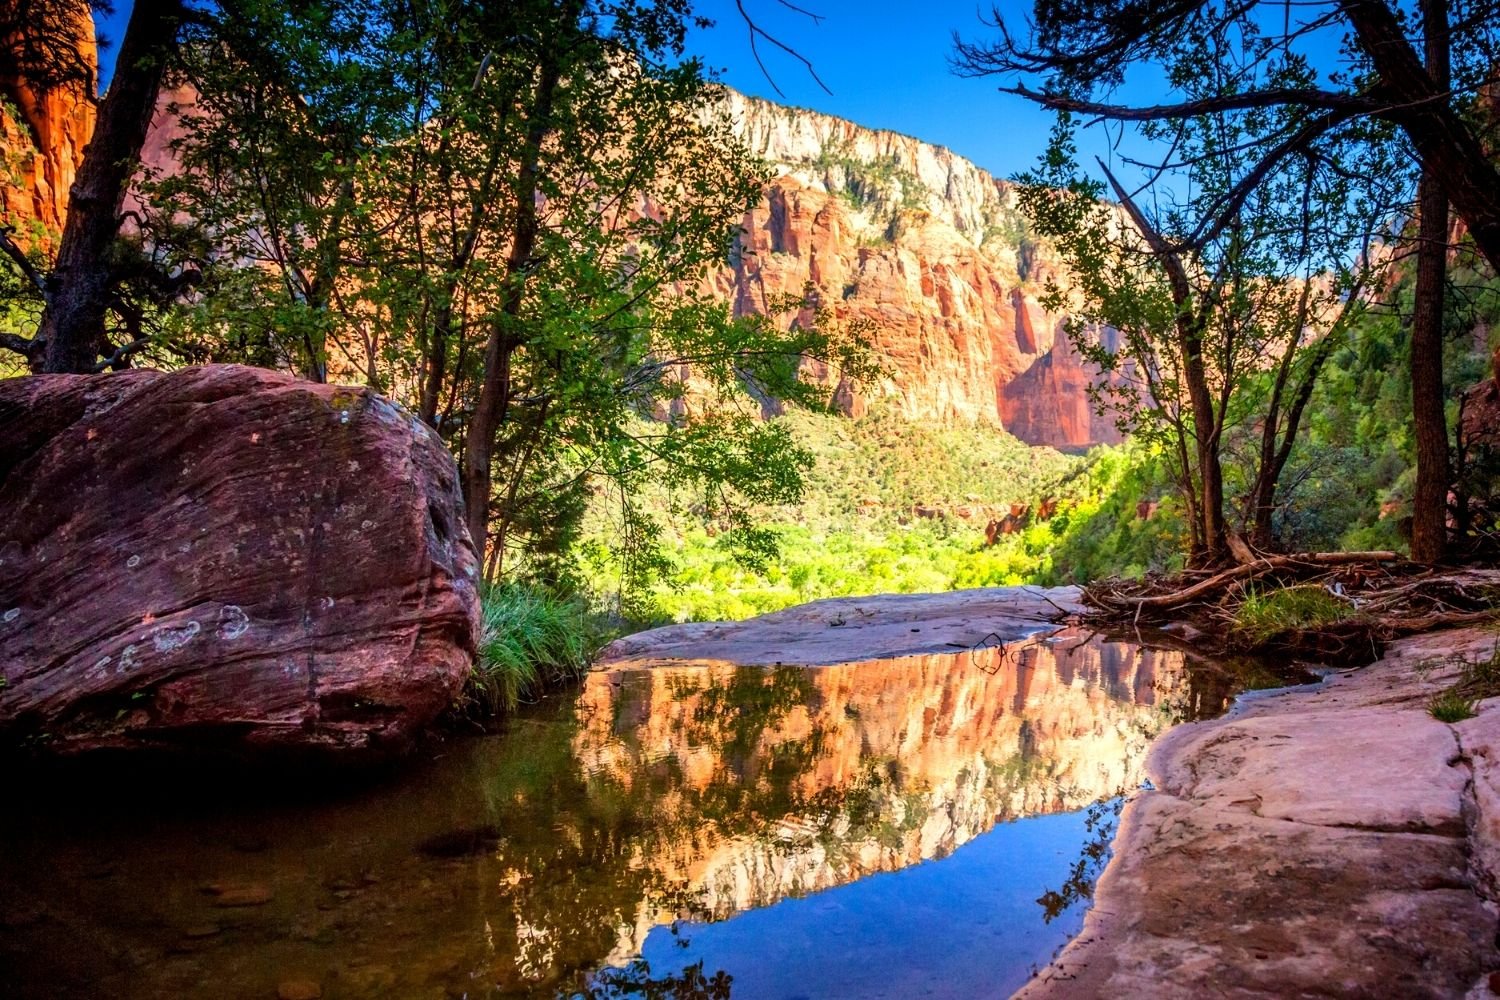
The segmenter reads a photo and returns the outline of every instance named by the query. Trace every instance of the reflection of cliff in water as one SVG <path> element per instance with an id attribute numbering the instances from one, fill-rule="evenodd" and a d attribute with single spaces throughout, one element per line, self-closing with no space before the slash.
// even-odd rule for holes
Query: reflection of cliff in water
<path id="1" fill-rule="evenodd" d="M 692 664 L 591 674 L 580 700 L 579 758 L 592 774 L 653 802 L 657 821 L 632 847 L 637 864 L 688 890 L 697 917 L 713 919 L 948 854 L 996 823 L 1022 816 L 1072 810 L 1139 784 L 1148 742 L 1169 720 L 1162 706 L 1184 696 L 1187 686 L 1182 655 L 1067 633 L 1012 645 L 805 669 Z M 650 909 L 648 901 L 626 948 L 636 947 L 651 926 L 683 914 Z"/>
<path id="2" fill-rule="evenodd" d="M 600 965 L 629 959 L 652 926 L 682 918 L 716 918 L 947 854 L 1005 819 L 1077 808 L 1137 783 L 1148 740 L 1188 703 L 1224 702 L 1180 656 L 1067 634 L 995 648 L 803 669 L 683 664 L 591 674 L 577 698 L 550 702 L 515 720 L 504 736 L 457 743 L 395 784 L 332 803 L 325 788 L 311 805 L 184 805 L 180 793 L 30 804 L 1 819 L 0 974 L 23 996 L 270 996 L 289 974 L 322 981 L 327 996 L 521 996 L 584 988 Z M 264 888 L 268 902 L 225 909 L 204 885 Z"/>

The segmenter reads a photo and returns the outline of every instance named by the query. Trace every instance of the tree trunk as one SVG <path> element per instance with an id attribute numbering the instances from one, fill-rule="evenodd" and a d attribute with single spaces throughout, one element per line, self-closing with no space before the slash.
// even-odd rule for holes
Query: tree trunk
<path id="1" fill-rule="evenodd" d="M 1418 153 L 1425 173 L 1444 186 L 1447 198 L 1467 225 L 1478 249 L 1493 267 L 1500 271 L 1500 175 L 1472 128 L 1454 110 L 1448 92 L 1449 33 L 1446 0 L 1424 0 L 1422 7 L 1426 63 L 1425 68 L 1386 0 L 1341 0 L 1340 9 L 1354 31 L 1356 40 L 1377 71 L 1384 96 L 1393 108 L 1380 116 L 1401 125 Z"/>
<path id="2" fill-rule="evenodd" d="M 1431 563 L 1442 560 L 1446 549 L 1446 514 L 1449 479 L 1449 461 L 1443 383 L 1443 307 L 1448 235 L 1448 197 L 1442 178 L 1435 166 L 1425 163 L 1419 188 L 1419 206 L 1416 285 L 1412 320 L 1410 368 L 1414 428 L 1416 440 L 1417 476 L 1413 508 L 1411 554 L 1414 561 Z M 1447 0 L 1422 0 L 1428 69 L 1435 85 L 1446 90 L 1448 80 Z"/>
<path id="3" fill-rule="evenodd" d="M 1420 187 L 1416 286 L 1412 319 L 1410 370 L 1417 468 L 1413 513 L 1411 552 L 1414 561 L 1432 563 L 1442 559 L 1446 548 L 1446 512 L 1449 481 L 1449 460 L 1443 382 L 1443 305 L 1447 248 L 1448 214 L 1444 187 L 1429 169 L 1424 171 Z"/>
<path id="4" fill-rule="evenodd" d="M 44 371 L 56 373 L 92 372 L 100 355 L 113 351 L 105 342 L 104 319 L 114 290 L 110 248 L 118 236 L 121 211 L 129 182 L 139 166 L 141 150 L 155 109 L 165 64 L 175 47 L 183 6 L 181 0 L 137 0 L 116 59 L 116 72 L 98 113 L 97 124 L 70 192 L 67 216 L 55 267 L 48 280 L 52 290 L 38 336 L 45 341 Z"/>
<path id="5" fill-rule="evenodd" d="M 1199 509 L 1202 532 L 1202 561 L 1212 564 L 1221 560 L 1226 550 L 1227 535 L 1223 507 L 1223 475 L 1219 454 L 1220 430 L 1208 381 L 1203 351 L 1203 331 L 1208 315 L 1195 308 L 1191 283 L 1180 255 L 1162 236 L 1103 161 L 1099 164 L 1120 201 L 1166 273 L 1174 305 L 1177 311 L 1174 321 L 1177 344 L 1183 358 L 1183 378 L 1187 388 L 1192 415 L 1199 484 Z"/>
<path id="6" fill-rule="evenodd" d="M 1215 430 L 1210 409 L 1208 426 L 1204 436 L 1199 438 L 1198 451 L 1205 557 L 1205 561 L 1211 565 L 1222 560 L 1226 551 L 1227 531 L 1223 508 L 1224 494 L 1222 467 L 1219 456 L 1217 434 Z"/>
<path id="7" fill-rule="evenodd" d="M 532 114 L 520 159 L 514 196 L 516 214 L 507 262 L 507 284 L 499 316 L 492 323 L 485 350 L 483 383 L 465 441 L 463 484 L 469 531 L 483 566 L 488 536 L 494 442 L 509 405 L 511 361 L 518 344 L 517 327 L 524 299 L 527 272 L 531 269 L 540 226 L 536 195 L 538 189 L 541 148 L 551 125 L 553 105 L 562 74 L 557 53 L 550 51 L 540 68 Z"/>
<path id="8" fill-rule="evenodd" d="M 441 398 L 441 393 L 447 373 L 446 368 L 448 342 L 453 316 L 452 302 L 455 294 L 455 281 L 449 281 L 444 302 L 436 311 L 424 360 L 426 372 L 421 389 L 419 415 L 424 422 L 436 429 L 438 423 L 437 416 Z"/>

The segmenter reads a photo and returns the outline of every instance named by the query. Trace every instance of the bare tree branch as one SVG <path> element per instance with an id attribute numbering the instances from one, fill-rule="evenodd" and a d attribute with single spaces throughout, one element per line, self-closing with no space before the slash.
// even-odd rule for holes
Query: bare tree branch
<path id="1" fill-rule="evenodd" d="M 1378 114 L 1386 107 L 1366 96 L 1303 88 L 1271 88 L 1224 95 L 1172 104 L 1138 107 L 1083 100 L 1064 95 L 1034 90 L 1023 83 L 999 88 L 1001 92 L 1019 96 L 1048 109 L 1095 116 L 1097 120 L 1126 121 L 1138 122 L 1191 117 L 1227 111 L 1246 110 L 1287 105 L 1343 110 L 1350 114 Z"/>
<path id="2" fill-rule="evenodd" d="M 766 79 L 778 96 L 785 98 L 784 94 L 761 58 L 757 45 L 757 38 L 763 39 L 802 63 L 811 77 L 825 93 L 832 94 L 831 90 L 818 75 L 812 62 L 804 55 L 763 29 L 747 10 L 743 0 L 736 0 L 736 6 L 747 27 L 751 53 Z M 797 6 L 785 0 L 777 0 L 780 5 L 810 18 L 816 23 L 821 23 L 821 16 Z"/>
<path id="3" fill-rule="evenodd" d="M 36 269 L 19 245 L 10 236 L 15 230 L 13 226 L 0 226 L 0 249 L 16 263 L 25 277 L 38 290 L 45 302 L 48 298 L 47 286 L 44 278 Z"/>
<path id="4" fill-rule="evenodd" d="M 112 369 L 116 370 L 127 367 L 126 363 L 131 356 L 150 344 L 151 336 L 143 336 L 116 348 L 111 355 L 95 365 L 92 370 L 95 374 Z"/>
<path id="5" fill-rule="evenodd" d="M 26 358 L 29 366 L 35 371 L 45 347 L 45 342 L 37 338 L 27 338 L 21 335 L 9 332 L 0 332 L 0 349 L 9 350 Z"/>

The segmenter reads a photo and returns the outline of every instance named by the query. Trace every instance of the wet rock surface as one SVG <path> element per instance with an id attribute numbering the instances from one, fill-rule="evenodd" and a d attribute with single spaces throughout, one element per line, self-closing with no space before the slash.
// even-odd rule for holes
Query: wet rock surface
<path id="1" fill-rule="evenodd" d="M 1461 997 L 1491 995 L 1488 981 L 1500 964 L 1496 943 L 1495 866 L 1500 857 L 1499 698 L 1480 703 L 1478 716 L 1450 727 L 1427 713 L 1428 699 L 1457 678 L 1460 660 L 1488 657 L 1498 641 L 1494 632 L 1468 631 L 1428 635 L 1395 644 L 1386 658 L 1369 667 L 1335 676 L 1321 686 L 1254 698 L 1229 718 L 1179 727 L 1156 744 L 1147 767 L 1156 789 L 1137 794 L 1124 809 L 1113 859 L 1097 886 L 1096 903 L 1079 937 L 1019 995 L 1024 997 L 1215 996 Z"/>
<path id="2" fill-rule="evenodd" d="M 0 587 L 0 735 L 8 744 L 64 753 L 107 747 L 363 750 L 398 748 L 453 700 L 470 663 L 478 625 L 474 554 L 465 530 L 454 464 L 441 442 L 413 417 L 368 390 L 311 384 L 272 372 L 236 366 L 207 366 L 169 374 L 141 370 L 100 376 L 43 376 L 0 382 Z"/>

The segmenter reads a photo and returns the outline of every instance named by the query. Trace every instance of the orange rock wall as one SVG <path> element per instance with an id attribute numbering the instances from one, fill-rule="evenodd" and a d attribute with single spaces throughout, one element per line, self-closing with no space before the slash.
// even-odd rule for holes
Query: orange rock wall
<path id="1" fill-rule="evenodd" d="M 1086 391 L 1093 374 L 1063 337 L 1063 318 L 1044 310 L 1036 299 L 1046 280 L 1061 270 L 1046 246 L 1028 238 L 1011 187 L 948 150 L 894 133 L 869 130 L 845 120 L 726 92 L 721 111 L 731 118 L 739 135 L 776 173 L 761 204 L 746 214 L 733 261 L 710 279 L 715 292 L 731 303 L 737 315 L 776 313 L 778 301 L 814 288 L 823 309 L 837 322 L 866 324 L 886 376 L 872 384 L 855 385 L 818 365 L 812 372 L 844 413 L 859 417 L 874 403 L 890 405 L 911 420 L 1002 425 L 1029 443 L 1069 447 L 1119 439 L 1111 421 L 1092 417 Z M 38 93 L 24 80 L 0 77 L 0 90 L 18 107 L 21 119 L 0 121 L 7 150 L 15 152 L 19 185 L 0 184 L 0 206 L 8 223 L 39 222 L 44 245 L 61 228 L 70 186 L 93 126 L 94 106 L 77 88 Z M 190 95 L 169 93 L 142 153 L 147 165 L 171 170 L 170 140 L 181 132 L 167 109 L 191 103 Z M 91 17 L 80 7 L 79 48 L 96 60 Z M 810 310 L 778 315 L 784 324 L 810 322 Z"/>
<path id="2" fill-rule="evenodd" d="M 997 424 L 1033 445 L 1077 446 L 1120 439 L 1111 419 L 1095 418 L 1086 393 L 1094 373 L 1063 336 L 1065 319 L 1044 309 L 1037 300 L 1049 278 L 1059 277 L 1063 270 L 1048 246 L 1029 237 L 1011 187 L 948 150 L 894 133 L 870 130 L 834 117 L 786 108 L 730 92 L 724 105 L 738 133 L 776 172 L 763 202 L 747 214 L 734 263 L 714 278 L 716 291 L 731 301 L 736 314 L 775 314 L 777 302 L 813 287 L 821 308 L 839 323 L 865 322 L 887 377 L 874 384 L 854 386 L 834 373 L 816 369 L 842 412 L 858 417 L 880 400 L 911 420 Z M 812 315 L 806 311 L 781 314 L 783 324 L 808 323 Z"/>
<path id="3" fill-rule="evenodd" d="M 7 69 L 0 69 L 0 95 L 10 106 L 0 112 L 0 138 L 4 159 L 0 166 L 0 223 L 16 227 L 18 239 L 26 246 L 50 247 L 61 232 L 70 189 L 95 123 L 95 106 L 85 86 L 72 84 L 44 90 Z M 97 51 L 92 18 L 88 6 L 79 4 L 76 44 L 86 64 L 97 69 Z"/>

